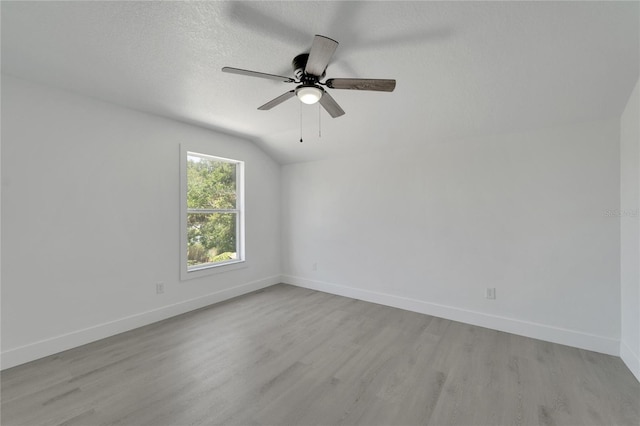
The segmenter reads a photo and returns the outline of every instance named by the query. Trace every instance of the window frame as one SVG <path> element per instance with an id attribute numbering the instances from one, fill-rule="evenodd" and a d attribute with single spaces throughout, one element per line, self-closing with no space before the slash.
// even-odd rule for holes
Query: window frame
<path id="1" fill-rule="evenodd" d="M 246 267 L 245 246 L 245 231 L 244 184 L 244 161 L 219 156 L 211 154 L 202 149 L 193 149 L 181 144 L 180 149 L 180 277 L 182 281 Z M 188 188 L 187 165 L 187 159 L 189 155 L 235 164 L 236 168 L 236 209 L 197 209 L 193 211 L 187 207 L 187 192 Z M 198 212 L 207 214 L 214 213 L 236 213 L 236 259 L 219 262 L 202 264 L 189 267 L 188 262 L 188 214 Z"/>

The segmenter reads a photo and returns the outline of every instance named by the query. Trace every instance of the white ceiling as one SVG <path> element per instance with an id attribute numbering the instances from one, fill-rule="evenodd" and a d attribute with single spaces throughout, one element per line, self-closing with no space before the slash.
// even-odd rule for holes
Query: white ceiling
<path id="1" fill-rule="evenodd" d="M 118 104 L 246 137 L 254 141 L 281 163 L 312 160 L 365 150 L 421 144 L 455 138 L 519 131 L 580 121 L 620 116 L 639 74 L 639 2 L 80 2 L 2 2 L 2 72 L 70 90 Z M 318 137 L 318 106 L 303 106 L 294 98 L 269 111 L 257 111 L 257 107 L 294 87 L 289 84 L 223 73 L 220 68 L 228 66 L 291 76 L 290 62 L 297 54 L 308 51 L 314 34 L 322 34 L 341 42 L 326 75 L 332 77 L 395 78 L 398 84 L 394 93 L 333 90 L 331 94 L 347 113 L 336 120 L 321 112 L 322 138 Z M 299 144 L 301 113 L 305 143 Z"/>

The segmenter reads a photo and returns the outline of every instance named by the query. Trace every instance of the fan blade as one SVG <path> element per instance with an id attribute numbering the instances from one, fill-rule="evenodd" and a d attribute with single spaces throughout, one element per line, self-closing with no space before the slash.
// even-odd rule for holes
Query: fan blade
<path id="1" fill-rule="evenodd" d="M 338 42 L 327 37 L 319 35 L 315 35 L 313 43 L 309 55 L 305 69 L 306 73 L 314 76 L 321 77 L 325 71 L 329 62 L 335 51 L 338 45 Z"/>
<path id="2" fill-rule="evenodd" d="M 379 91 L 392 92 L 395 88 L 396 84 L 396 80 L 390 79 L 360 79 L 339 78 L 335 79 L 328 79 L 326 82 L 327 87 L 334 89 L 347 89 L 358 90 Z"/>
<path id="3" fill-rule="evenodd" d="M 269 110 L 274 107 L 280 104 L 294 96 L 295 96 L 295 90 L 291 90 L 291 91 L 285 93 L 259 107 L 258 110 Z"/>
<path id="4" fill-rule="evenodd" d="M 295 82 L 295 80 L 289 77 L 259 72 L 241 69 L 229 67 L 223 67 L 222 70 L 224 72 L 243 75 L 254 77 L 262 78 L 280 81 L 285 82 Z"/>
<path id="5" fill-rule="evenodd" d="M 322 96 L 319 101 L 320 103 L 330 115 L 334 118 L 336 118 L 345 114 L 345 112 L 329 94 L 325 90 Z"/>

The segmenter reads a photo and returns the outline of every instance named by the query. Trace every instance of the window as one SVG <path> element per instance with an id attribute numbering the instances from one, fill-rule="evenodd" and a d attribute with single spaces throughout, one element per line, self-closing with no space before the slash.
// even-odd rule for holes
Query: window
<path id="1" fill-rule="evenodd" d="M 193 277 L 190 273 L 244 261 L 243 242 L 243 162 L 184 150 L 182 158 L 183 163 L 182 218 L 182 235 L 183 279 Z"/>

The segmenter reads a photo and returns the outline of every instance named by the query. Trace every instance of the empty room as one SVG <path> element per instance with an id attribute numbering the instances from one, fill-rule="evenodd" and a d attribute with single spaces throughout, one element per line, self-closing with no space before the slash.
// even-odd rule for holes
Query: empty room
<path id="1" fill-rule="evenodd" d="M 597 425 L 640 425 L 640 1 L 567 2 L 239 1 L 168 2 L 160 1 L 1 1 L 1 250 L 0 419 L 3 426 L 370 425 Z"/>

